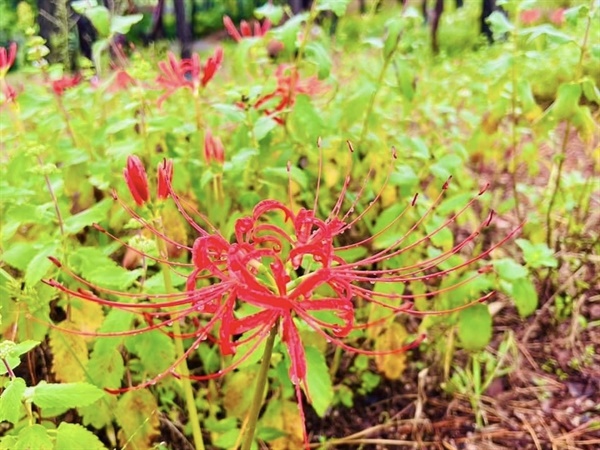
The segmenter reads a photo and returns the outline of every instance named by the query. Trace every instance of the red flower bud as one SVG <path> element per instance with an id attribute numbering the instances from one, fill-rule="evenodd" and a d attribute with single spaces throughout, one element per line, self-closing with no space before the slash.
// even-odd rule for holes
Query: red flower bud
<path id="1" fill-rule="evenodd" d="M 214 161 L 220 164 L 224 164 L 224 148 L 222 142 L 219 137 L 214 137 L 210 131 L 211 130 L 207 130 L 205 134 L 204 145 L 204 154 L 206 162 L 209 164 Z"/>
<path id="2" fill-rule="evenodd" d="M 149 198 L 149 193 L 147 177 L 145 169 L 140 159 L 136 156 L 129 156 L 127 160 L 127 166 L 124 172 L 124 177 L 131 194 L 137 204 L 141 207 Z"/>
<path id="3" fill-rule="evenodd" d="M 157 195 L 159 200 L 165 200 L 169 195 L 169 189 L 173 176 L 173 161 L 165 159 L 163 162 L 159 163 L 157 172 L 158 174 Z"/>

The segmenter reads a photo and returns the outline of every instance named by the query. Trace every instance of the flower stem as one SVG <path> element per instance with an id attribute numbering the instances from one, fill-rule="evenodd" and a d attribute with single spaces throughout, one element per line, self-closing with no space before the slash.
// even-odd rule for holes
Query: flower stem
<path id="1" fill-rule="evenodd" d="M 276 336 L 277 336 L 278 322 L 273 327 L 267 339 L 257 380 L 252 403 L 248 414 L 247 431 L 242 445 L 241 450 L 250 450 L 254 437 L 259 413 L 262 406 L 264 393 L 267 383 L 267 373 L 270 366 L 272 353 Z"/>
<path id="2" fill-rule="evenodd" d="M 177 357 L 183 359 L 179 365 L 178 370 L 181 375 L 181 382 L 190 424 L 192 429 L 194 444 L 196 450 L 205 450 L 199 418 L 190 378 L 189 377 L 189 371 L 186 360 L 183 356 L 185 352 L 183 342 L 181 328 L 178 320 L 174 320 L 173 325 L 174 341 Z M 173 287 L 171 277 L 170 268 L 167 263 L 163 263 L 161 269 L 165 286 L 165 291 L 169 293 L 173 292 Z M 157 239 L 159 249 L 165 260 L 168 256 L 165 242 Z M 161 228 L 163 228 L 161 220 Z"/>

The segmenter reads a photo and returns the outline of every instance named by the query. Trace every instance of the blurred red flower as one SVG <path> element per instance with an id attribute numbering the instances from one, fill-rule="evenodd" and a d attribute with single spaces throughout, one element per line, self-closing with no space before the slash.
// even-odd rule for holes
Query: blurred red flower
<path id="1" fill-rule="evenodd" d="M 0 47 L 0 78 L 4 78 L 14 63 L 16 56 L 17 48 L 17 44 L 13 42 L 8 48 L 8 52 L 5 47 Z"/>
<path id="2" fill-rule="evenodd" d="M 269 19 L 265 19 L 262 24 L 258 21 L 253 21 L 250 23 L 244 20 L 241 21 L 239 31 L 229 16 L 223 16 L 223 23 L 229 35 L 237 42 L 239 42 L 248 37 L 256 37 L 254 38 L 263 37 L 271 28 L 271 23 Z"/>
<path id="3" fill-rule="evenodd" d="M 189 89 L 196 95 L 201 87 L 205 87 L 212 79 L 221 65 L 223 60 L 223 51 L 219 46 L 215 51 L 213 55 L 209 57 L 202 66 L 198 54 L 194 54 L 192 58 L 179 60 L 175 56 L 172 52 L 168 53 L 166 61 L 159 62 L 159 75 L 156 80 L 159 85 L 168 91 L 159 98 L 158 102 L 160 107 L 162 102 L 180 88 Z"/>
<path id="4" fill-rule="evenodd" d="M 66 75 L 58 79 L 51 82 L 51 86 L 54 93 L 58 96 L 62 96 L 66 90 L 70 89 L 78 85 L 82 81 L 82 77 L 79 73 L 73 76 Z"/>
<path id="5" fill-rule="evenodd" d="M 140 159 L 136 155 L 128 156 L 126 168 L 124 170 L 124 177 L 129 190 L 135 202 L 141 207 L 149 198 L 148 180 L 144 166 Z"/>

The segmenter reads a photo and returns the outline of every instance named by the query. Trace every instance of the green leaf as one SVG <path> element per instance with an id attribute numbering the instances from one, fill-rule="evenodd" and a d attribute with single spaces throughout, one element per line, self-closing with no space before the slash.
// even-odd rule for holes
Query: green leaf
<path id="1" fill-rule="evenodd" d="M 101 221 L 108 217 L 108 213 L 113 203 L 112 199 L 105 199 L 86 210 L 73 216 L 67 218 L 64 222 L 64 229 L 67 234 L 75 234 L 82 230 L 85 227 Z"/>
<path id="2" fill-rule="evenodd" d="M 264 5 L 254 10 L 255 16 L 260 19 L 264 18 L 268 18 L 273 24 L 278 24 L 281 20 L 284 14 L 284 10 L 282 6 L 278 5 L 274 5 L 270 3 L 265 3 Z"/>
<path id="3" fill-rule="evenodd" d="M 558 121 L 563 120 L 569 120 L 576 112 L 579 108 L 579 103 L 582 92 L 582 86 L 578 83 L 564 83 L 559 86 L 556 99 L 548 111 L 552 112 L 554 119 Z"/>
<path id="4" fill-rule="evenodd" d="M 351 0 L 317 0 L 317 11 L 331 11 L 339 17 L 345 14 L 348 5 Z"/>
<path id="5" fill-rule="evenodd" d="M 548 39 L 560 45 L 570 42 L 576 42 L 573 36 L 569 35 L 558 30 L 553 26 L 549 24 L 545 24 L 537 26 L 526 28 L 522 30 L 518 33 L 525 36 L 529 35 L 528 43 L 543 35 Z"/>
<path id="6" fill-rule="evenodd" d="M 105 450 L 106 448 L 94 433 L 91 432 L 81 425 L 62 422 L 57 429 L 56 442 L 54 450 Z"/>
<path id="7" fill-rule="evenodd" d="M 54 415 L 58 415 L 72 408 L 86 406 L 96 401 L 104 395 L 104 391 L 93 385 L 85 382 L 73 383 L 51 384 L 41 381 L 38 385 L 34 387 L 33 399 L 33 403 L 45 410 L 49 410 Z M 44 417 L 49 415 L 44 410 Z"/>
<path id="8" fill-rule="evenodd" d="M 514 281 L 511 288 L 513 300 L 520 316 L 524 318 L 532 314 L 537 308 L 539 300 L 538 299 L 538 294 L 532 281 L 528 279 L 522 278 Z"/>
<path id="9" fill-rule="evenodd" d="M 24 409 L 22 403 L 22 398 L 26 388 L 26 382 L 21 378 L 15 378 L 10 381 L 0 396 L 0 422 L 7 421 L 16 424 L 24 414 Z"/>
<path id="10" fill-rule="evenodd" d="M 293 181 L 297 182 L 302 189 L 306 189 L 308 185 L 308 181 L 307 176 L 305 172 L 299 168 L 291 165 L 289 175 Z M 287 168 L 279 167 L 266 167 L 262 172 L 265 177 L 275 177 L 281 179 L 287 180 L 288 176 L 288 172 Z"/>
<path id="11" fill-rule="evenodd" d="M 133 25 L 139 22 L 143 19 L 143 14 L 133 14 L 125 16 L 113 16 L 111 21 L 110 28 L 110 34 L 118 33 L 123 34 L 127 34 L 130 30 Z"/>
<path id="12" fill-rule="evenodd" d="M 12 370 L 20 364 L 20 357 L 25 354 L 38 345 L 40 342 L 32 340 L 28 340 L 18 343 L 8 340 L 3 340 L 0 344 L 0 359 L 5 361 Z M 4 363 L 0 363 L 0 375 L 7 373 L 7 369 Z"/>
<path id="13" fill-rule="evenodd" d="M 394 53 L 399 43 L 403 27 L 403 21 L 401 16 L 397 16 L 388 20 L 385 25 L 387 30 L 387 35 L 384 42 L 383 54 L 385 59 L 389 59 Z"/>
<path id="14" fill-rule="evenodd" d="M 504 258 L 493 261 L 493 265 L 496 271 L 501 278 L 505 280 L 510 281 L 521 279 L 528 276 L 528 272 L 526 268 L 518 263 L 514 260 L 509 258 Z"/>
<path id="15" fill-rule="evenodd" d="M 84 15 L 89 18 L 93 25 L 99 33 L 100 37 L 104 38 L 109 36 L 111 19 L 109 10 L 106 7 L 99 5 L 88 8 L 83 11 Z"/>
<path id="16" fill-rule="evenodd" d="M 458 315 L 458 336 L 463 347 L 464 348 L 471 351 L 478 351 L 484 349 L 490 342 L 492 335 L 492 318 L 487 305 L 481 304 L 476 304 L 468 308 L 461 310 Z"/>
<path id="17" fill-rule="evenodd" d="M 317 72 L 318 78 L 322 80 L 328 77 L 331 71 L 332 63 L 329 53 L 322 43 L 316 42 L 309 42 L 306 47 L 307 60 L 313 63 L 317 66 Z"/>
<path id="18" fill-rule="evenodd" d="M 145 370 L 154 375 L 158 374 L 166 370 L 175 359 L 175 347 L 173 341 L 166 335 L 157 330 L 142 333 L 125 339 L 125 344 L 128 349 L 139 356 Z"/>
<path id="19" fill-rule="evenodd" d="M 334 395 L 333 387 L 328 368 L 325 358 L 321 352 L 314 347 L 309 346 L 305 348 L 307 367 L 306 383 L 308 387 L 308 396 L 315 411 L 319 417 L 323 417 L 333 401 Z"/>
<path id="20" fill-rule="evenodd" d="M 14 450 L 52 450 L 54 446 L 52 441 L 48 434 L 47 430 L 41 425 L 36 424 L 25 428 L 20 431 L 18 437 Z"/>
<path id="21" fill-rule="evenodd" d="M 554 251 L 548 247 L 545 243 L 532 244 L 531 242 L 524 239 L 517 239 L 516 242 L 523 252 L 523 257 L 528 266 L 533 268 L 548 267 L 554 268 L 558 267 L 558 261 L 554 256 Z"/>
<path id="22" fill-rule="evenodd" d="M 54 267 L 52 263 L 48 258 L 48 256 L 55 255 L 59 246 L 55 243 L 47 243 L 37 250 L 37 254 L 31 259 L 26 269 L 24 279 L 27 286 L 31 287 L 43 278 L 51 267 Z"/>
<path id="23" fill-rule="evenodd" d="M 265 116 L 258 119 L 255 123 L 253 128 L 253 132 L 257 141 L 261 140 L 268 135 L 270 131 L 277 127 L 277 123 L 271 117 Z"/>
<path id="24" fill-rule="evenodd" d="M 504 13 L 498 11 L 494 11 L 487 19 L 487 21 L 490 25 L 494 36 L 494 40 L 497 40 L 501 38 L 506 34 L 514 30 L 514 26 L 509 20 Z"/>

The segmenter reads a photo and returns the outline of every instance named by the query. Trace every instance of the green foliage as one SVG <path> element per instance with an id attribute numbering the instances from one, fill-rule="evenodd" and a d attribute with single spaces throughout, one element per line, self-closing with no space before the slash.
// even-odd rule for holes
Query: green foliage
<path id="1" fill-rule="evenodd" d="M 597 127 L 600 98 L 600 45 L 595 34 L 584 41 L 586 27 L 598 19 L 598 7 L 576 6 L 565 11 L 565 24 L 523 24 L 519 17 L 525 3 L 509 2 L 507 16 L 495 12 L 489 19 L 499 42 L 488 48 L 469 24 L 478 15 L 472 5 L 444 14 L 440 55 L 430 55 L 427 35 L 413 9 L 394 15 L 345 16 L 348 0 L 320 0 L 312 12 L 330 11 L 341 18 L 334 40 L 316 28 L 311 13 L 300 14 L 275 27 L 266 37 L 226 46 L 223 66 L 208 86 L 194 95 L 184 87 L 157 105 L 165 90 L 157 86 L 157 62 L 164 57 L 150 50 L 135 50 L 125 71 L 137 81 L 122 89 L 100 56 L 115 33 L 127 33 L 142 16 L 121 16 L 93 2 L 73 2 L 95 25 L 102 39 L 95 44 L 97 77 L 55 96 L 48 82 L 63 74 L 63 67 L 31 67 L 6 81 L 19 92 L 15 103 L 4 103 L 0 109 L 1 148 L 0 169 L 0 306 L 2 335 L 11 338 L 0 343 L 0 419 L 15 425 L 0 442 L 0 449 L 102 449 L 103 445 L 86 426 L 107 430 L 120 448 L 147 448 L 158 434 L 160 414 L 184 422 L 190 435 L 189 413 L 182 410 L 185 380 L 166 373 L 179 356 L 176 344 L 195 345 L 188 357 L 192 374 L 203 376 L 235 363 L 237 369 L 219 380 L 191 385 L 212 445 L 232 449 L 240 440 L 265 344 L 255 332 L 240 332 L 235 356 L 220 354 L 218 325 L 203 342 L 194 342 L 211 317 L 205 310 L 189 311 L 184 319 L 146 330 L 168 318 L 130 314 L 139 305 L 168 300 L 151 294 L 181 293 L 191 269 L 188 248 L 159 248 L 152 232 L 134 220 L 112 198 L 112 188 L 123 203 L 135 208 L 121 176 L 127 156 L 137 154 L 147 169 L 151 201 L 134 212 L 159 234 L 191 247 L 199 233 L 181 219 L 176 207 L 156 201 L 156 168 L 166 157 L 175 160 L 174 183 L 188 213 L 195 209 L 231 240 L 236 222 L 264 198 L 278 199 L 296 209 L 312 207 L 321 163 L 318 214 L 328 217 L 349 174 L 352 180 L 345 190 L 342 211 L 353 204 L 353 217 L 372 207 L 336 244 L 362 243 L 339 253 L 352 262 L 397 244 L 401 250 L 383 263 L 373 263 L 372 271 L 406 268 L 406 283 L 360 283 L 376 294 L 404 295 L 416 314 L 433 311 L 441 314 L 407 322 L 376 303 L 355 301 L 355 318 L 376 324 L 350 333 L 348 343 L 384 351 L 409 343 L 414 332 L 425 332 L 429 338 L 420 350 L 428 362 L 433 350 L 446 353 L 449 391 L 468 395 L 482 424 L 482 397 L 492 381 L 514 369 L 516 345 L 509 334 L 495 351 L 490 344 L 495 330 L 494 308 L 476 301 L 492 291 L 527 323 L 550 292 L 556 292 L 566 273 L 597 258 L 597 231 L 591 227 L 597 182 Z M 360 396 L 376 390 L 384 378 L 401 379 L 415 358 L 410 353 L 385 357 L 333 353 L 325 337 L 302 333 L 307 365 L 306 395 L 318 417 L 326 417 L 332 405 L 351 407 Z M 300 448 L 299 416 L 282 341 L 278 341 L 269 374 L 271 385 L 256 436 L 273 448 Z M 23 356 L 37 345 L 52 353 L 54 382 L 25 386 Z M 578 280 L 554 298 L 555 319 L 564 321 L 574 314 L 576 299 L 590 288 L 589 280 Z M 204 137 L 208 129 L 224 143 L 225 164 L 204 160 Z M 299 78 L 301 88 L 278 110 L 285 83 L 278 83 L 277 70 L 282 66 Z M 488 263 L 470 260 L 524 221 L 522 234 L 487 255 Z M 69 290 L 89 292 L 89 308 L 83 308 L 73 296 L 43 284 L 50 277 Z M 286 9 L 267 2 L 254 15 L 278 24 Z M 155 386 L 116 397 L 102 390 L 132 387 L 164 373 Z M 33 37 L 20 49 L 32 61 L 42 61 L 44 44 Z M 227 3 L 193 21 L 207 29 L 220 22 Z M 469 359 L 465 367 L 451 366 L 453 354 L 463 348 Z M 82 425 L 62 421 L 68 409 L 76 409 Z M 487 181 L 491 192 L 468 204 Z M 281 42 L 283 49 L 269 56 L 271 40 Z M 490 208 L 502 215 L 484 227 Z M 165 258 L 178 263 L 166 279 Z M 236 17 L 246 16 L 250 8 L 235 5 Z M 55 418 L 57 429 L 46 429 L 44 418 Z M 318 320 L 334 324 L 334 316 L 314 314 Z M 438 278 L 419 277 L 438 270 L 447 271 Z M 6 26 L 5 9 L 0 9 L 0 32 Z M 426 271 L 415 272 L 421 262 L 430 260 Z M 442 185 L 452 176 L 452 180 L 437 201 Z M 256 312 L 249 308 L 237 312 L 242 317 Z M 316 262 L 304 260 L 298 273 Z M 48 257 L 54 257 L 64 265 L 59 269 Z M 121 309 L 112 308 L 105 302 L 119 302 Z M 50 331 L 51 316 L 59 328 Z"/>

